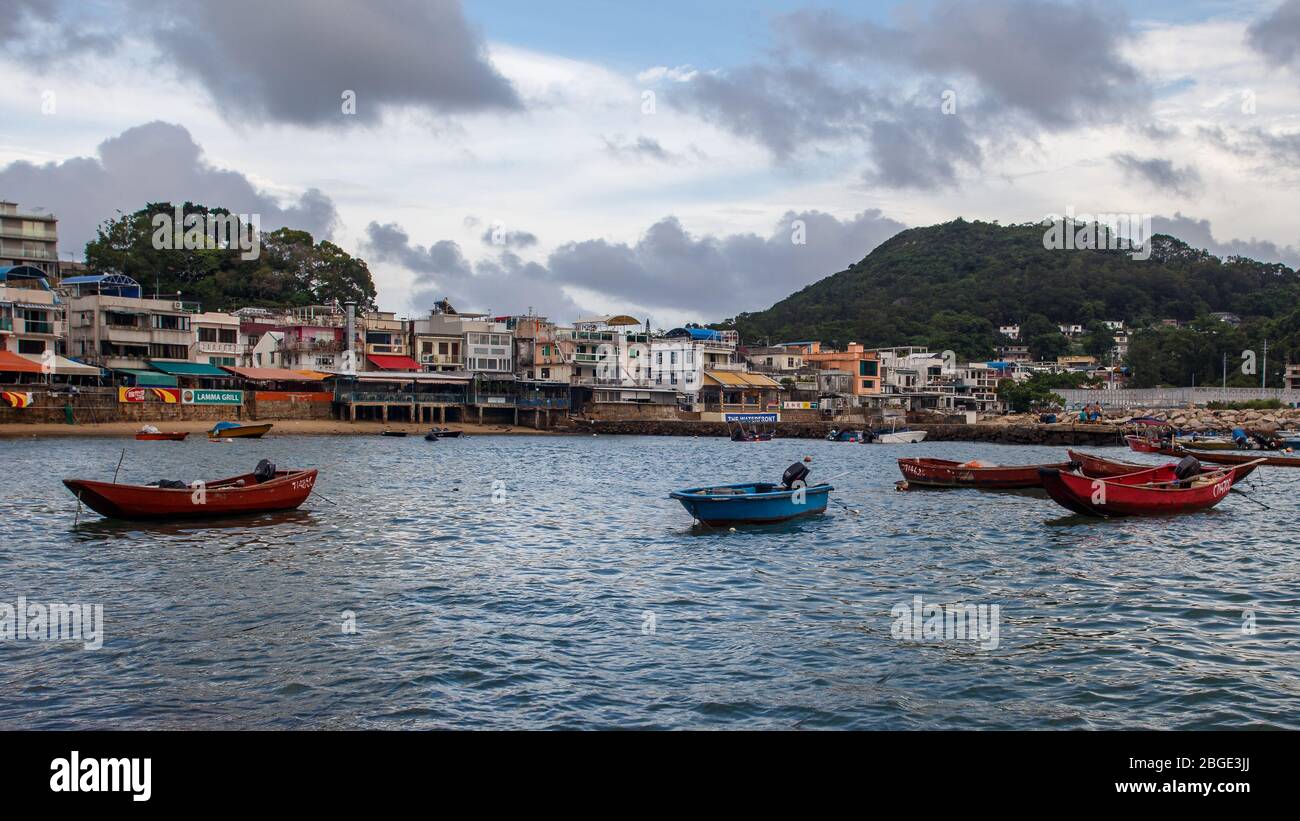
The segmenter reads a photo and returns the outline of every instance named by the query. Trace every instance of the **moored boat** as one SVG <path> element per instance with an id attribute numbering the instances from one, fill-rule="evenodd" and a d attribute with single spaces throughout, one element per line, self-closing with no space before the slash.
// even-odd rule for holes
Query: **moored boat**
<path id="1" fill-rule="evenodd" d="M 160 432 L 139 432 L 135 434 L 135 439 L 141 441 L 182 441 L 188 436 L 188 432 Z"/>
<path id="2" fill-rule="evenodd" d="M 1239 465 L 1255 462 L 1268 466 L 1291 467 L 1300 467 L 1300 456 L 1259 456 L 1259 451 L 1202 451 L 1183 448 L 1163 448 L 1158 452 L 1164 455 L 1181 458 L 1190 455 L 1201 461 L 1224 465 Z"/>
<path id="3" fill-rule="evenodd" d="M 1078 466 L 1078 470 L 1086 476 L 1093 478 L 1131 477 L 1138 473 L 1160 469 L 1173 470 L 1177 463 L 1165 463 L 1154 468 L 1150 465 L 1110 459 L 1069 449 L 1067 453 L 1071 461 Z M 1202 465 L 1200 469 L 1202 473 L 1214 472 L 1219 469 Z"/>
<path id="4" fill-rule="evenodd" d="M 904 429 L 894 431 L 877 433 L 874 441 L 883 444 L 918 443 L 924 440 L 927 434 L 927 431 L 915 431 L 908 429 Z"/>
<path id="5" fill-rule="evenodd" d="M 408 435 L 406 431 L 386 430 L 381 432 L 381 436 L 390 437 L 405 437 Z"/>
<path id="6" fill-rule="evenodd" d="M 899 469 L 909 485 L 941 488 L 1020 489 L 1041 487 L 1040 468 L 1071 469 L 1071 463 L 1044 464 L 1017 466 L 985 465 L 978 462 L 960 462 L 934 458 L 907 457 L 898 459 Z"/>
<path id="7" fill-rule="evenodd" d="M 1052 499 L 1062 506 L 1077 513 L 1095 516 L 1128 515 L 1165 515 L 1205 510 L 1219 503 L 1237 482 L 1253 471 L 1258 462 L 1203 473 L 1198 462 L 1185 460 L 1177 465 L 1168 465 L 1110 478 L 1092 478 L 1079 473 L 1047 468 L 1040 471 L 1044 488 Z"/>
<path id="8" fill-rule="evenodd" d="M 425 434 L 424 438 L 428 441 L 432 441 L 441 438 L 459 438 L 463 436 L 463 431 L 459 430 L 454 430 L 446 428 L 433 428 Z"/>
<path id="9" fill-rule="evenodd" d="M 1144 453 L 1156 453 L 1160 452 L 1160 441 L 1146 437 L 1137 435 L 1126 435 L 1124 438 L 1129 447 L 1133 452 Z"/>
<path id="10" fill-rule="evenodd" d="M 670 493 L 670 498 L 677 499 L 694 518 L 705 524 L 714 526 L 747 523 L 773 523 L 824 512 L 829 500 L 829 492 L 834 489 L 830 484 L 806 485 L 807 467 L 801 463 L 794 463 L 785 471 L 781 484 L 763 483 L 745 483 L 715 486 L 696 487 Z"/>
<path id="11" fill-rule="evenodd" d="M 208 433 L 210 438 L 259 438 L 266 434 L 272 427 L 272 423 L 266 423 L 254 425 L 243 425 L 236 423 L 223 421 L 216 424 Z"/>
<path id="12" fill-rule="evenodd" d="M 64 479 L 64 485 L 82 502 L 105 517 L 134 520 L 198 519 L 213 518 L 296 509 L 308 498 L 314 486 L 318 470 L 278 470 L 264 459 L 252 473 L 209 482 L 196 482 L 190 485 L 176 481 L 164 481 L 151 485 L 132 485 L 90 480 Z"/>

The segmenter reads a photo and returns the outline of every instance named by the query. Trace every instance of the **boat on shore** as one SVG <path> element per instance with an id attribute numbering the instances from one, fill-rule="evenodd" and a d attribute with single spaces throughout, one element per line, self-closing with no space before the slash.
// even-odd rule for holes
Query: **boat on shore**
<path id="1" fill-rule="evenodd" d="M 102 515 L 110 518 L 132 520 L 206 519 L 297 509 L 312 492 L 317 475 L 317 469 L 295 470 L 277 470 L 274 465 L 263 460 L 253 472 L 210 482 L 197 482 L 191 485 L 172 480 L 164 480 L 151 485 L 133 485 L 91 480 L 65 479 L 64 484 L 81 502 Z"/>
<path id="2" fill-rule="evenodd" d="M 803 463 L 796 462 L 786 469 L 780 484 L 766 483 L 744 483 L 690 488 L 670 493 L 670 498 L 677 499 L 696 520 L 711 526 L 760 523 L 776 523 L 804 516 L 824 513 L 829 500 L 829 492 L 834 489 L 830 484 L 806 485 L 808 469 Z"/>
<path id="3" fill-rule="evenodd" d="M 1044 468 L 1069 469 L 1074 466 L 1070 462 L 1016 466 L 986 465 L 976 461 L 960 463 L 955 461 L 933 458 L 908 457 L 898 459 L 898 465 L 907 485 L 934 488 L 972 488 L 994 490 L 1038 488 L 1042 486 L 1039 470 Z"/>
<path id="4" fill-rule="evenodd" d="M 390 430 L 386 430 L 381 432 L 380 436 L 391 437 L 406 437 L 408 434 L 404 431 Z"/>
<path id="5" fill-rule="evenodd" d="M 927 431 L 915 431 L 904 428 L 904 429 L 885 432 L 880 432 L 876 434 L 874 441 L 881 444 L 919 443 L 926 438 Z"/>
<path id="6" fill-rule="evenodd" d="M 272 428 L 272 423 L 267 423 L 252 425 L 243 425 L 236 423 L 223 421 L 216 424 L 208 433 L 209 437 L 214 439 L 233 438 L 260 438 Z"/>
<path id="7" fill-rule="evenodd" d="M 1195 460 L 1185 460 L 1175 465 L 1166 465 L 1112 478 L 1092 478 L 1079 473 L 1049 468 L 1040 470 L 1044 489 L 1054 501 L 1073 512 L 1092 516 L 1133 515 L 1158 516 L 1206 510 L 1221 502 L 1235 484 L 1253 471 L 1263 459 L 1251 463 L 1204 472 Z"/>
<path id="8" fill-rule="evenodd" d="M 188 432 L 164 432 L 160 431 L 150 432 L 141 431 L 136 433 L 134 438 L 139 441 L 184 441 L 188 435 Z"/>

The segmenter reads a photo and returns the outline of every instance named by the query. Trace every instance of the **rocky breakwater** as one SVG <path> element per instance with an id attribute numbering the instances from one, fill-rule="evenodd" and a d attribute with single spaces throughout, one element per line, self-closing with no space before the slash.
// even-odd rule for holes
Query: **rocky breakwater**
<path id="1" fill-rule="evenodd" d="M 1108 421 L 1122 425 L 1128 424 L 1133 418 L 1149 415 L 1166 420 L 1172 425 L 1182 430 L 1194 432 L 1228 431 L 1234 428 L 1243 428 L 1251 432 L 1270 434 L 1282 429 L 1293 430 L 1300 428 L 1300 409 L 1230 410 L 1212 410 L 1201 408 L 1167 410 L 1150 414 L 1130 413 L 1108 417 Z"/>

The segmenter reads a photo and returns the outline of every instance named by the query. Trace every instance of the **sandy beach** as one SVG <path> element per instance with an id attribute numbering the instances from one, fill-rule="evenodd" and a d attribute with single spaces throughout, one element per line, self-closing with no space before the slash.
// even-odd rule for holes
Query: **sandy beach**
<path id="1" fill-rule="evenodd" d="M 422 435 L 430 429 L 430 425 L 371 422 L 352 423 L 335 420 L 286 420 L 271 422 L 274 426 L 267 435 L 378 435 L 385 430 L 403 431 L 411 435 Z M 8 439 L 65 436 L 131 437 L 142 428 L 142 422 L 111 422 L 107 423 L 81 423 L 73 425 L 50 423 L 20 423 L 0 424 L 0 438 Z M 467 435 L 561 435 L 554 431 L 540 431 L 529 427 L 494 424 L 451 423 L 441 426 L 463 431 Z M 204 436 L 213 424 L 209 421 L 169 421 L 154 424 L 159 430 L 188 432 L 192 435 Z M 260 424 L 250 420 L 247 424 Z"/>

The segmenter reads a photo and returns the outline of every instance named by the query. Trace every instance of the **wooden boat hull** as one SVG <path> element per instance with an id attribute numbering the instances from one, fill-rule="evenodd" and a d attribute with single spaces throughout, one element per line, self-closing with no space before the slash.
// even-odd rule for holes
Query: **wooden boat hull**
<path id="1" fill-rule="evenodd" d="M 266 434 L 272 427 L 271 423 L 256 425 L 248 425 L 218 430 L 213 430 L 209 431 L 209 438 L 259 438 Z"/>
<path id="2" fill-rule="evenodd" d="M 746 484 L 693 488 L 671 493 L 670 498 L 677 499 L 694 518 L 707 525 L 720 526 L 739 524 L 774 523 L 825 512 L 833 486 L 827 484 L 815 485 L 803 489 L 802 497 L 796 496 L 797 491 L 785 490 L 773 485 L 750 483 Z"/>
<path id="3" fill-rule="evenodd" d="M 965 467 L 961 463 L 944 459 L 908 457 L 898 459 L 899 469 L 909 485 L 939 488 L 973 488 L 995 490 L 1037 488 L 1042 486 L 1039 470 L 1043 468 L 1070 469 L 1071 463 L 1062 463 L 1042 465 Z"/>
<path id="4" fill-rule="evenodd" d="M 1240 466 L 1203 475 L 1186 488 L 1177 485 L 1147 486 L 1148 482 L 1167 482 L 1158 471 L 1167 470 L 1172 477 L 1172 465 L 1109 479 L 1087 477 L 1081 474 L 1051 469 L 1041 470 L 1043 487 L 1054 501 L 1073 512 L 1094 516 L 1134 515 L 1153 516 L 1193 512 L 1208 509 L 1222 501 L 1235 483 L 1253 470 L 1252 466 Z"/>
<path id="5" fill-rule="evenodd" d="M 173 489 L 87 480 L 67 479 L 63 483 L 84 504 L 104 516 L 117 519 L 144 520 L 207 519 L 296 509 L 308 498 L 314 486 L 318 470 L 277 471 L 274 479 L 260 483 L 250 474 L 223 479 L 196 487 Z"/>
<path id="6" fill-rule="evenodd" d="M 135 434 L 135 439 L 141 441 L 182 441 L 188 436 L 188 432 L 162 432 L 158 433 L 139 433 Z"/>
<path id="7" fill-rule="evenodd" d="M 1260 451 L 1225 451 L 1219 452 L 1192 450 L 1180 448 L 1163 448 L 1159 452 L 1164 455 L 1179 458 L 1190 455 L 1203 462 L 1224 465 L 1240 465 L 1261 460 L 1261 464 L 1270 466 L 1289 467 L 1300 467 L 1300 457 L 1268 456 L 1259 456 Z"/>
<path id="8" fill-rule="evenodd" d="M 1144 437 L 1132 435 L 1126 435 L 1124 438 L 1129 447 L 1133 452 L 1144 453 L 1156 453 L 1160 452 L 1160 445 L 1153 441 Z"/>
<path id="9" fill-rule="evenodd" d="M 1152 466 L 1110 459 L 1072 450 L 1067 450 L 1070 461 L 1079 465 L 1079 470 L 1087 476 L 1094 478 L 1107 478 L 1132 473 L 1150 468 Z"/>

